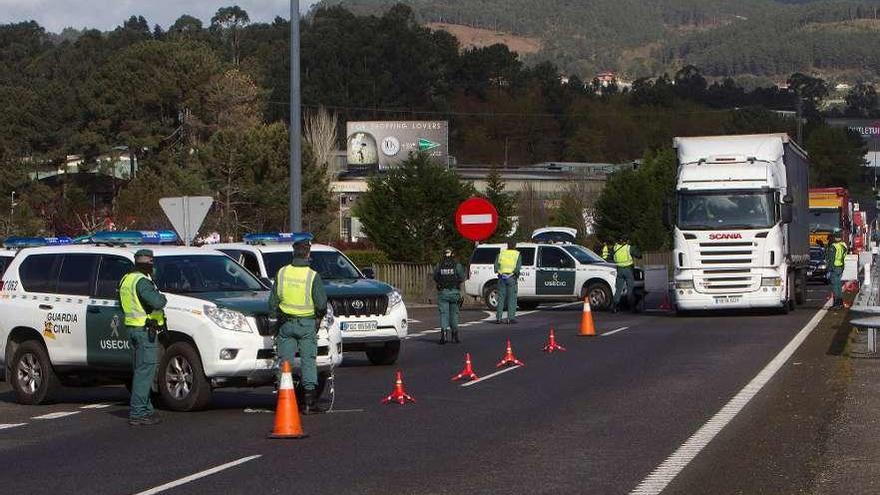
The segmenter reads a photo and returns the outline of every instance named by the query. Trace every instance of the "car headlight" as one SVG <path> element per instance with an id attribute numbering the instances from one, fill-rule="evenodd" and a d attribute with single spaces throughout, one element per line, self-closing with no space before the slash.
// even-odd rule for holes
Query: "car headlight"
<path id="1" fill-rule="evenodd" d="M 822 270 L 827 269 L 827 263 L 823 262 L 819 264 L 818 265 L 818 269 Z"/>
<path id="2" fill-rule="evenodd" d="M 321 328 L 329 329 L 334 325 L 335 319 L 333 312 L 332 305 L 328 304 L 326 309 L 326 313 L 321 323 Z"/>
<path id="3" fill-rule="evenodd" d="M 252 333 L 252 330 L 249 325 L 245 316 L 241 312 L 219 307 L 206 305 L 204 308 L 205 315 L 215 324 L 222 329 L 234 331 Z"/>
<path id="4" fill-rule="evenodd" d="M 779 277 L 762 277 L 761 282 L 761 286 L 766 287 L 778 287 L 782 285 L 782 279 Z"/>
<path id="5" fill-rule="evenodd" d="M 693 280 L 682 280 L 674 282 L 677 289 L 694 289 L 694 284 Z"/>
<path id="6" fill-rule="evenodd" d="M 393 309 L 397 306 L 403 303 L 402 295 L 396 290 L 392 290 L 388 295 L 388 305 L 389 311 Z"/>

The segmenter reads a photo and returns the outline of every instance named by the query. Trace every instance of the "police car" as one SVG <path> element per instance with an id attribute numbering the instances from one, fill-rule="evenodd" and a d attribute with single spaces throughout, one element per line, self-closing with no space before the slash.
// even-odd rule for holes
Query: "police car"
<path id="1" fill-rule="evenodd" d="M 172 243 L 174 233 L 110 232 L 93 235 L 89 243 L 30 248 L 20 251 L 4 274 L 0 294 L 0 343 L 4 345 L 0 359 L 19 403 L 38 404 L 48 401 L 59 385 L 82 385 L 131 382 L 131 349 L 117 292 L 121 278 L 133 268 L 134 253 L 149 242 Z M 276 360 L 274 345 L 275 324 L 268 316 L 268 290 L 257 278 L 222 252 L 157 244 L 149 247 L 154 251 L 154 282 L 167 298 L 166 314 L 168 330 L 161 333 L 156 391 L 167 408 L 182 411 L 195 410 L 208 406 L 213 388 L 232 386 L 259 386 L 274 383 Z M 319 389 L 323 388 L 334 366 L 341 362 L 341 337 L 329 314 L 321 324 L 318 336 Z"/>
<path id="2" fill-rule="evenodd" d="M 73 243 L 73 239 L 69 237 L 19 237 L 15 236 L 5 239 L 0 250 L 0 277 L 4 273 L 19 250 L 29 247 L 56 246 Z"/>
<path id="3" fill-rule="evenodd" d="M 588 295 L 592 309 L 609 309 L 613 301 L 616 279 L 616 266 L 608 263 L 588 248 L 576 244 L 564 243 L 517 243 L 514 248 L 520 252 L 522 268 L 518 283 L 518 306 L 524 309 L 533 309 L 542 303 L 582 300 Z M 501 250 L 506 249 L 506 244 L 484 244 L 478 246 L 472 254 L 464 289 L 468 295 L 482 298 L 489 309 L 495 310 L 497 306 L 497 276 L 494 270 L 494 263 Z M 641 296 L 639 286 L 643 287 L 643 272 L 636 269 L 637 286 L 636 297 Z"/>
<path id="4" fill-rule="evenodd" d="M 345 352 L 364 352 L 373 365 L 389 365 L 395 363 L 399 355 L 400 341 L 408 332 L 407 310 L 400 293 L 389 285 L 366 276 L 340 251 L 330 246 L 314 243 L 311 248 L 311 267 L 319 273 L 322 278 L 330 307 L 341 331 Z M 209 246 L 227 254 L 270 285 L 280 268 L 292 260 L 292 234 L 286 233 L 247 234 L 241 243 L 216 244 Z"/>

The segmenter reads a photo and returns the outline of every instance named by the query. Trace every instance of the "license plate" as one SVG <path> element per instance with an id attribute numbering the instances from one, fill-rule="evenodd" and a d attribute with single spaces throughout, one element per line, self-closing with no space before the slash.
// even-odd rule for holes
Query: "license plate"
<path id="1" fill-rule="evenodd" d="M 741 296 L 718 296 L 714 298 L 716 304 L 730 304 L 739 303 L 741 299 Z"/>
<path id="2" fill-rule="evenodd" d="M 374 321 L 364 321 L 362 322 L 341 322 L 340 327 L 341 331 L 373 331 L 377 330 L 378 326 L 378 322 Z"/>

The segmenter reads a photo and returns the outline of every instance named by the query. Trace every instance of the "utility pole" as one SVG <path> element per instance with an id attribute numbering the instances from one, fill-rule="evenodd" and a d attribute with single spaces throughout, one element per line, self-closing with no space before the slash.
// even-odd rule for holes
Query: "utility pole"
<path id="1" fill-rule="evenodd" d="M 290 179 L 289 206 L 290 230 L 296 232 L 302 230 L 302 208 L 301 201 L 302 197 L 301 128 L 301 101 L 300 78 L 300 29 L 299 0 L 290 0 L 290 111 L 289 138 L 290 144 L 289 157 Z"/>
<path id="2" fill-rule="evenodd" d="M 6 233 L 8 237 L 11 234 L 12 230 L 14 217 L 15 195 L 14 189 L 11 193 L 9 220 L 7 226 L 7 231 Z"/>

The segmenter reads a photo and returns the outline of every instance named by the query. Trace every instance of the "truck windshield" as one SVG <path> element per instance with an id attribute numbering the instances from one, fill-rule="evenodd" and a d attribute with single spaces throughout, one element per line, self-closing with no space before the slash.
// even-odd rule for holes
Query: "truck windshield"
<path id="1" fill-rule="evenodd" d="M 346 279 L 354 279 L 361 278 L 361 274 L 351 263 L 346 257 L 335 251 L 312 251 L 310 255 L 311 260 L 310 264 L 311 268 L 318 272 L 323 280 Z M 292 259 L 292 252 L 286 252 L 263 253 L 263 258 L 266 268 L 269 277 L 274 279 L 278 271 L 285 265 L 290 263 Z"/>
<path id="2" fill-rule="evenodd" d="M 840 218 L 838 210 L 824 209 L 810 209 L 810 232 L 830 232 L 839 231 L 840 227 Z"/>
<path id="3" fill-rule="evenodd" d="M 754 192 L 741 191 L 737 192 L 704 193 L 683 193 L 679 195 L 678 206 L 678 227 L 683 230 L 745 229 L 769 228 L 776 223 L 776 217 L 773 193 L 758 191 Z"/>
<path id="4" fill-rule="evenodd" d="M 252 274 L 225 255 L 180 255 L 176 256 L 160 256 L 155 258 L 154 280 L 159 291 L 180 294 L 186 294 L 210 292 L 249 291 L 255 291 L 266 290 L 263 286 Z"/>

